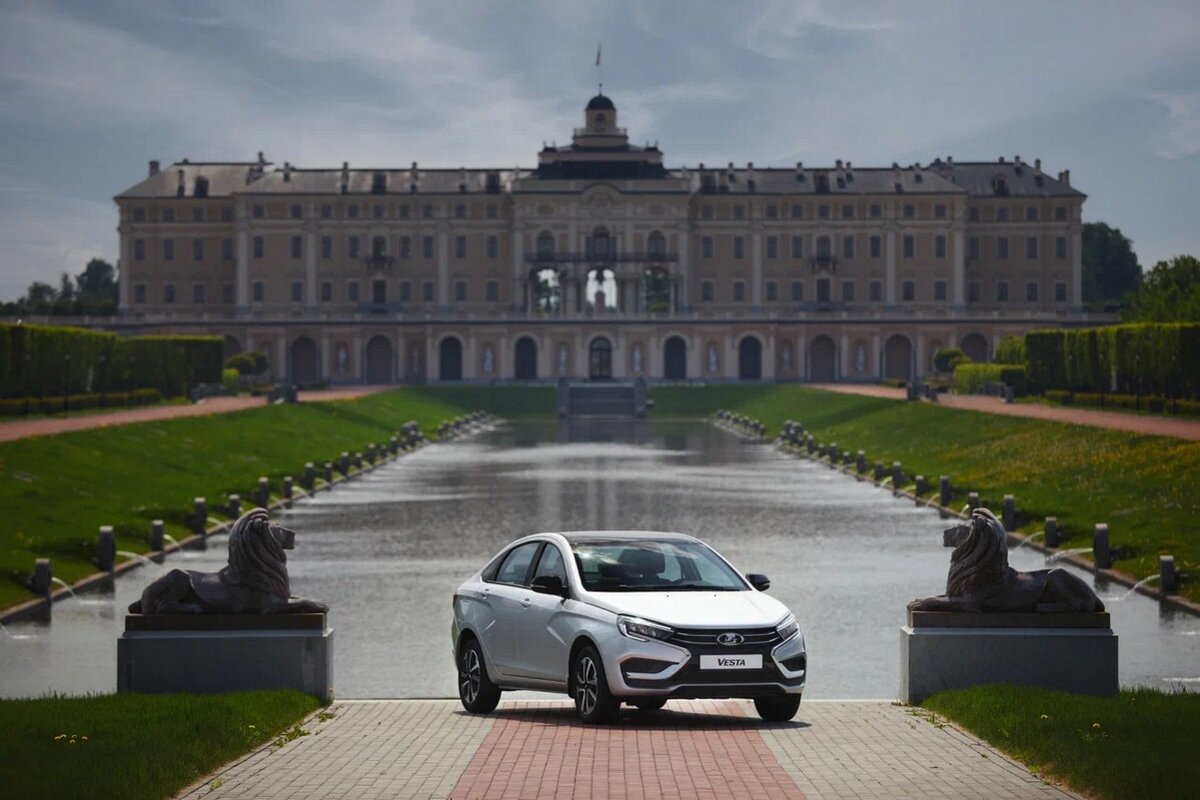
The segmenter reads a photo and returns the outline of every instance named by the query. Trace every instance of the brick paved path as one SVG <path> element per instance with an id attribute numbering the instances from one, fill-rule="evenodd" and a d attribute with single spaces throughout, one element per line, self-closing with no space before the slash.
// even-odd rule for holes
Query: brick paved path
<path id="1" fill-rule="evenodd" d="M 163 405 L 60 418 L 54 417 L 7 421 L 0 424 L 0 442 L 88 429 L 178 418 L 217 414 L 264 406 L 267 401 L 262 397 L 211 397 L 199 403 L 183 405 Z M 366 386 L 342 389 L 306 391 L 300 393 L 299 402 L 313 402 L 348 399 L 392 388 L 384 386 Z"/>
<path id="2" fill-rule="evenodd" d="M 656 716 L 629 710 L 618 727 L 581 726 L 567 701 L 507 701 L 492 716 L 467 716 L 455 700 L 341 701 L 333 706 L 334 718 L 304 723 L 310 733 L 278 748 L 267 747 L 205 779 L 180 795 L 188 800 L 232 798 L 423 798 L 553 800 L 716 798 L 955 798 L 1032 798 L 1066 800 L 1075 796 L 1045 784 L 991 747 L 951 726 L 931 723 L 924 712 L 883 702 L 805 702 L 793 723 L 769 725 L 758 720 L 751 703 L 740 701 L 672 701 Z"/>
<path id="3" fill-rule="evenodd" d="M 1038 419 L 1138 433 L 1200 441 L 1200 422 L 1170 417 L 1104 411 L 1092 409 L 1051 406 L 1029 403 L 1006 404 L 998 398 L 986 396 L 939 394 L 937 403 L 942 406 L 995 414 Z M 852 394 L 899 400 L 905 400 L 906 390 L 874 385 L 854 384 L 818 384 L 815 388 L 846 394 Z"/>

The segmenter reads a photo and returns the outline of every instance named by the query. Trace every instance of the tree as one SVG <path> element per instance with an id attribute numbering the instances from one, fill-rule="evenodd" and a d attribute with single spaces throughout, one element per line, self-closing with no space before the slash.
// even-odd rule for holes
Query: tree
<path id="1" fill-rule="evenodd" d="M 1131 295 L 1130 307 L 1122 314 L 1123 318 L 1130 321 L 1179 322 L 1200 322 L 1200 260 L 1190 255 L 1178 255 L 1168 261 L 1159 261 L 1143 280 L 1140 290 Z"/>
<path id="2" fill-rule="evenodd" d="M 116 306 L 118 293 L 115 268 L 108 262 L 98 258 L 94 258 L 89 261 L 84 270 L 75 279 L 79 304 L 83 313 L 114 313 Z"/>
<path id="3" fill-rule="evenodd" d="M 1142 277 L 1142 269 L 1133 250 L 1133 242 L 1118 230 L 1103 222 L 1091 222 L 1084 225 L 1082 234 L 1083 280 L 1083 299 L 1086 304 L 1101 309 L 1118 307 L 1128 293 L 1136 290 Z"/>

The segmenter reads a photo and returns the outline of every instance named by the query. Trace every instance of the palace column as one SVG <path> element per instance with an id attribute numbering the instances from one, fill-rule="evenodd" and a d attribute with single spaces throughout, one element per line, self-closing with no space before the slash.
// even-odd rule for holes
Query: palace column
<path id="1" fill-rule="evenodd" d="M 691 268 L 689 260 L 689 232 L 685 224 L 680 230 L 678 236 L 678 260 L 682 299 L 679 310 L 686 311 L 690 309 L 690 274 Z"/>
<path id="2" fill-rule="evenodd" d="M 896 302 L 896 239 L 897 233 L 894 225 L 889 225 L 884 235 L 886 272 L 885 285 L 885 305 L 889 307 L 894 306 Z"/>
<path id="3" fill-rule="evenodd" d="M 437 253 L 438 287 L 437 302 L 439 312 L 446 310 L 450 305 L 449 278 L 449 251 L 447 222 L 438 222 L 437 229 Z"/>
<path id="4" fill-rule="evenodd" d="M 318 240 L 316 224 L 311 218 L 314 214 L 316 207 L 310 207 L 310 220 L 305 223 L 305 300 L 306 310 L 313 313 L 318 305 L 317 284 L 317 252 Z"/>
<path id="5" fill-rule="evenodd" d="M 761 225 L 756 223 L 753 228 L 750 240 L 751 244 L 752 272 L 752 286 L 751 297 L 752 305 L 755 310 L 761 309 L 762 305 L 763 282 L 762 277 L 762 250 L 763 246 Z"/>
<path id="6" fill-rule="evenodd" d="M 118 226 L 120 247 L 118 265 L 118 288 L 119 292 L 118 305 L 118 313 L 124 313 L 129 310 L 131 294 L 132 277 L 131 273 L 132 255 L 132 243 L 129 224 L 123 221 Z"/>
<path id="7" fill-rule="evenodd" d="M 953 292 L 953 306 L 960 308 L 965 305 L 965 284 L 966 280 L 965 273 L 965 234 L 960 222 L 956 222 L 953 234 L 954 259 Z"/>
<path id="8" fill-rule="evenodd" d="M 239 315 L 247 313 L 250 303 L 250 297 L 248 272 L 250 232 L 244 202 L 239 202 L 236 209 L 237 221 L 235 226 L 236 234 L 236 280 L 235 284 L 236 298 L 236 310 Z"/>

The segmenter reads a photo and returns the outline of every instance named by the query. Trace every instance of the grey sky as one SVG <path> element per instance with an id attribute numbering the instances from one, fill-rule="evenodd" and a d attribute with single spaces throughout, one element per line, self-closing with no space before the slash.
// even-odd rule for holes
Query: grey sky
<path id="1" fill-rule="evenodd" d="M 0 299 L 18 297 L 32 279 L 54 281 L 61 271 L 79 272 L 90 255 L 117 256 L 115 194 L 144 177 L 147 159 L 250 160 L 257 151 L 304 166 L 400 166 L 532 166 L 542 141 L 566 141 L 595 85 L 594 51 L 602 39 L 605 85 L 634 141 L 658 141 L 670 166 L 753 162 L 758 165 L 825 164 L 840 158 L 865 166 L 934 159 L 1041 158 L 1048 173 L 1071 168 L 1073 184 L 1089 195 L 1084 218 L 1106 220 L 1131 236 L 1144 267 L 1180 252 L 1200 253 L 1200 5 L 1195 2 L 877 2 L 612 3 L 312 2 L 0 2 Z"/>

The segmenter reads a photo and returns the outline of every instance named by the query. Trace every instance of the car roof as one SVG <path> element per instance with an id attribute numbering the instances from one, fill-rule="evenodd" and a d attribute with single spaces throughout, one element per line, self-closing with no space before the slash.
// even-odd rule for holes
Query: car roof
<path id="1" fill-rule="evenodd" d="M 657 540 L 696 541 L 696 537 L 676 532 L 646 531 L 632 531 L 622 530 L 618 531 L 595 530 L 591 531 L 578 531 L 556 532 L 570 543 L 597 541 L 622 541 Z"/>

